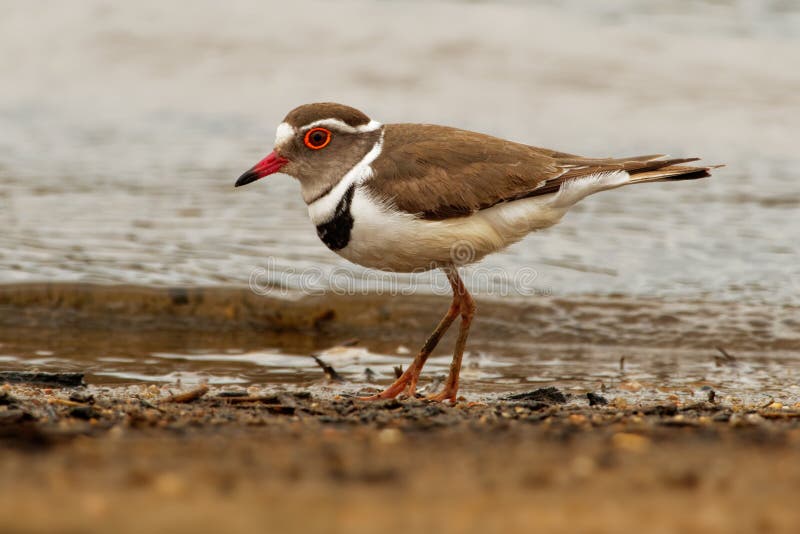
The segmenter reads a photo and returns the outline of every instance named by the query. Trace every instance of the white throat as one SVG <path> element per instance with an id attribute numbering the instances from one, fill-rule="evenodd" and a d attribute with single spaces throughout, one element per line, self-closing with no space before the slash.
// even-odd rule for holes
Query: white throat
<path id="1" fill-rule="evenodd" d="M 331 220 L 339 203 L 350 187 L 354 185 L 358 186 L 371 177 L 373 172 L 371 165 L 380 154 L 382 150 L 383 136 L 383 130 L 380 137 L 366 155 L 348 171 L 336 185 L 326 194 L 308 205 L 308 211 L 312 222 L 316 225 L 323 224 Z"/>

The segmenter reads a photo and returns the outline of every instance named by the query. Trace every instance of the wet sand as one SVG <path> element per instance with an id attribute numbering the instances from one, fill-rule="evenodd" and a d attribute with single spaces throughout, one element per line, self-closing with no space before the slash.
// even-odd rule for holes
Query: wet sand
<path id="1" fill-rule="evenodd" d="M 800 406 L 751 406 L 712 402 L 627 403 L 622 397 L 591 406 L 587 397 L 563 396 L 557 389 L 541 390 L 526 398 L 449 406 L 413 399 L 368 403 L 341 396 L 317 397 L 305 392 L 250 392 L 250 397 L 223 397 L 215 387 L 196 400 L 180 403 L 169 400 L 176 391 L 152 387 L 86 390 L 56 390 L 6 385 L 0 398 L 0 524 L 5 532 L 312 532 L 438 531 L 445 532 L 717 532 L 796 532 L 800 519 L 796 503 L 800 472 Z"/>

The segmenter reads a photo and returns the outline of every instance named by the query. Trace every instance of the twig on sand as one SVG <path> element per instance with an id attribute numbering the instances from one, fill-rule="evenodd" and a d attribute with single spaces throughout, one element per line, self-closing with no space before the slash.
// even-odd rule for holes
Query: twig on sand
<path id="1" fill-rule="evenodd" d="M 715 356 L 714 358 L 716 366 L 721 366 L 725 365 L 734 366 L 738 364 L 737 359 L 734 357 L 723 348 L 717 345 L 716 350 L 719 351 L 722 356 Z"/>
<path id="2" fill-rule="evenodd" d="M 280 398 L 276 395 L 259 395 L 257 396 L 222 397 L 222 398 L 226 403 L 233 404 L 250 403 L 257 402 L 267 404 L 281 404 Z"/>
<path id="3" fill-rule="evenodd" d="M 0 383 L 24 383 L 48 386 L 53 387 L 78 387 L 84 385 L 84 373 L 68 372 L 33 372 L 11 371 L 0 371 Z"/>
<path id="4" fill-rule="evenodd" d="M 344 381 L 343 377 L 331 366 L 323 361 L 317 355 L 312 355 L 312 357 L 315 361 L 322 369 L 327 379 L 333 382 L 340 382 Z"/>
<path id="5" fill-rule="evenodd" d="M 163 402 L 183 403 L 187 403 L 192 402 L 202 397 L 208 392 L 209 388 L 207 384 L 203 384 L 198 387 L 192 390 L 172 396 L 164 400 Z"/>
<path id="6" fill-rule="evenodd" d="M 55 404 L 72 407 L 84 407 L 88 404 L 65 399 L 57 398 L 53 398 L 49 400 L 49 404 Z"/>
<path id="7" fill-rule="evenodd" d="M 229 404 L 236 405 L 248 403 L 259 403 L 265 405 L 265 409 L 270 412 L 275 414 L 290 415 L 294 414 L 296 410 L 295 403 L 284 395 L 261 395 L 259 396 L 235 397 L 224 398 L 224 401 Z"/>

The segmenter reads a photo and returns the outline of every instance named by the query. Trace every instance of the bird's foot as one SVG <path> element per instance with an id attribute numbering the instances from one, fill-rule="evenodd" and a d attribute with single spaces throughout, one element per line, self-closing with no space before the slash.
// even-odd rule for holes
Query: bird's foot
<path id="1" fill-rule="evenodd" d="M 441 402 L 449 401 L 455 404 L 457 400 L 457 396 L 458 386 L 446 385 L 444 389 L 440 393 L 429 396 L 425 398 L 430 401 Z"/>
<path id="2" fill-rule="evenodd" d="M 363 397 L 358 397 L 358 400 L 370 401 L 390 399 L 395 398 L 404 393 L 409 397 L 414 397 L 416 390 L 416 385 L 419 377 L 419 373 L 413 364 L 393 383 L 383 391 L 375 395 Z"/>

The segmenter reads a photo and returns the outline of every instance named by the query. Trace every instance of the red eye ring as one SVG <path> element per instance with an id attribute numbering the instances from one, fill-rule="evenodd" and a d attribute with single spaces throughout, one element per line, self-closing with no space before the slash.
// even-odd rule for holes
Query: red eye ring
<path id="1" fill-rule="evenodd" d="M 309 148 L 313 150 L 319 150 L 325 147 L 330 143 L 332 136 L 330 131 L 324 128 L 316 127 L 309 130 L 304 137 L 304 144 Z M 319 135 L 315 135 L 321 132 L 325 138 L 321 141 Z M 312 140 L 312 135 L 317 138 Z"/>

